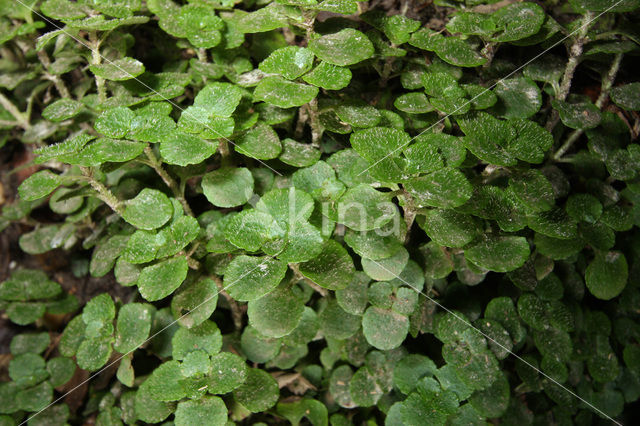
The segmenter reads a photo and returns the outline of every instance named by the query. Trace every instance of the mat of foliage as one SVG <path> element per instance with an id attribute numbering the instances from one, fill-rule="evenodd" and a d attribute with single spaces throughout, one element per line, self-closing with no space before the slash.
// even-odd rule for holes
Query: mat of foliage
<path id="1" fill-rule="evenodd" d="M 29 255 L 69 257 L 76 277 L 114 274 L 116 282 L 134 292 L 106 292 L 83 303 L 50 272 L 12 264 L 11 276 L 0 284 L 0 310 L 19 330 L 2 361 L 0 425 L 127 424 L 225 425 L 230 422 L 331 425 L 601 424 L 612 420 L 631 423 L 640 393 L 640 144 L 640 84 L 637 80 L 639 0 L 500 1 L 362 2 L 351 0 L 190 0 L 181 4 L 171 0 L 1 0 L 0 5 L 0 147 L 24 151 L 31 161 L 10 171 L 23 179 L 15 199 L 7 192 L 0 219 L 0 228 L 21 224 L 20 248 Z"/>

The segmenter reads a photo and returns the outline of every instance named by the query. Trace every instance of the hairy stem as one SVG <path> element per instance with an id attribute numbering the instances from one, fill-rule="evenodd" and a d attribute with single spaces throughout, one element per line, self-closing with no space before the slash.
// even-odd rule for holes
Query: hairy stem
<path id="1" fill-rule="evenodd" d="M 116 213 L 121 216 L 124 212 L 124 208 L 122 202 L 101 182 L 95 179 L 92 169 L 85 167 L 80 167 L 83 175 L 86 177 L 90 185 L 96 192 L 98 197 L 106 204 Z"/>
<path id="2" fill-rule="evenodd" d="M 410 194 L 403 189 L 401 195 L 399 195 L 403 200 L 404 202 L 402 206 L 404 213 L 404 218 L 407 228 L 407 232 L 405 238 L 405 243 L 407 243 L 409 239 L 411 228 L 415 220 L 417 212 L 413 198 Z"/>
<path id="3" fill-rule="evenodd" d="M 224 289 L 223 281 L 217 276 L 211 276 L 218 288 L 220 294 L 224 297 L 228 304 L 231 311 L 234 326 L 238 332 L 242 329 L 242 324 L 243 312 L 236 300 L 233 299 Z"/>
<path id="4" fill-rule="evenodd" d="M 89 33 L 92 56 L 91 59 L 91 65 L 97 65 L 101 64 L 102 60 L 99 49 L 101 44 L 96 31 L 92 31 Z M 94 75 L 99 99 L 102 103 L 106 101 L 107 97 L 105 82 L 104 78 Z"/>
<path id="5" fill-rule="evenodd" d="M 312 135 L 312 145 L 315 147 L 319 147 L 319 143 L 322 136 L 323 130 L 322 126 L 319 121 L 318 104 L 317 98 L 315 98 L 308 103 L 308 112 L 309 116 Z"/>
<path id="6" fill-rule="evenodd" d="M 555 97 L 556 100 L 564 101 L 567 97 L 570 91 L 573 76 L 578 65 L 582 55 L 587 33 L 594 16 L 593 12 L 586 12 L 581 19 L 580 29 L 572 45 L 569 50 L 569 57 L 559 88 L 558 92 Z M 557 110 L 553 109 L 546 126 L 547 131 L 552 131 L 559 120 L 559 115 Z"/>
<path id="7" fill-rule="evenodd" d="M 155 154 L 150 146 L 147 146 L 144 151 L 146 156 L 149 161 L 149 165 L 153 168 L 163 181 L 170 189 L 175 197 L 181 204 L 184 210 L 187 215 L 194 216 L 193 212 L 185 198 L 183 192 L 178 184 L 164 169 L 161 162 Z"/>
<path id="8" fill-rule="evenodd" d="M 604 77 L 602 82 L 600 94 L 595 104 L 600 110 L 603 107 L 608 98 L 609 94 L 619 70 L 623 56 L 622 52 L 615 55 L 615 56 L 611 66 L 607 73 Z M 572 132 L 564 143 L 553 156 L 553 160 L 559 160 L 571 147 L 580 137 L 584 131 L 579 129 Z"/>
<path id="9" fill-rule="evenodd" d="M 66 86 L 62 80 L 59 76 L 55 75 L 45 72 L 43 77 L 53 82 L 55 86 L 61 97 L 66 98 L 71 98 L 70 94 Z M 40 61 L 46 70 L 48 69 L 51 63 L 49 58 L 45 50 L 41 50 L 37 52 L 37 56 Z"/>
<path id="10" fill-rule="evenodd" d="M 0 92 L 0 103 L 16 120 L 19 126 L 25 129 L 29 127 L 29 122 L 25 114 L 24 114 L 6 97 Z"/>

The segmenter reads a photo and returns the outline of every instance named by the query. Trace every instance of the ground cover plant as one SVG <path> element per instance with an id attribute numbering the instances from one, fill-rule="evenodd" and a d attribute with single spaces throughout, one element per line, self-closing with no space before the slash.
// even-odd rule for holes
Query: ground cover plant
<path id="1" fill-rule="evenodd" d="M 640 391 L 640 144 L 640 84 L 637 67 L 640 21 L 638 0 L 459 1 L 251 0 L 0 0 L 0 205 L 0 425 L 128 424 L 223 425 L 228 424 L 435 425 L 634 424 Z"/>

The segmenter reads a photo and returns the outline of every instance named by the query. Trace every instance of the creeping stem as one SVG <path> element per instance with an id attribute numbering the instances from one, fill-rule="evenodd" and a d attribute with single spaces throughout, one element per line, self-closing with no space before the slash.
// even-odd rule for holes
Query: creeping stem
<path id="1" fill-rule="evenodd" d="M 187 215 L 194 216 L 193 212 L 185 198 L 184 192 L 175 180 L 164 169 L 161 162 L 155 154 L 150 146 L 147 146 L 144 151 L 148 161 L 148 165 L 153 168 L 172 192 L 174 196 L 181 204 L 184 210 Z"/>
<path id="2" fill-rule="evenodd" d="M 16 119 L 17 125 L 25 129 L 29 126 L 28 118 L 6 97 L 0 92 L 0 104 Z"/>
<path id="3" fill-rule="evenodd" d="M 613 63 L 607 73 L 604 77 L 602 82 L 600 95 L 596 101 L 595 105 L 600 109 L 604 106 L 619 70 L 623 56 L 622 52 L 615 55 Z M 584 132 L 581 128 L 572 132 L 564 143 L 553 156 L 553 159 L 557 161 L 565 154 Z"/>
<path id="4" fill-rule="evenodd" d="M 93 175 L 93 171 L 87 167 L 81 167 L 82 174 L 86 177 L 90 185 L 96 192 L 98 197 L 104 202 L 115 212 L 119 215 L 122 216 L 124 209 L 122 202 L 101 182 L 96 179 Z"/>
<path id="5" fill-rule="evenodd" d="M 89 34 L 91 49 L 92 56 L 91 57 L 91 65 L 97 65 L 101 64 L 102 58 L 99 50 L 101 42 L 97 36 L 97 32 L 92 30 Z M 96 88 L 100 102 L 106 102 L 107 96 L 105 82 L 104 78 L 95 75 Z"/>
<path id="6" fill-rule="evenodd" d="M 579 31 L 569 51 L 569 57 L 559 88 L 558 92 L 555 97 L 556 100 L 564 101 L 567 97 L 570 90 L 573 77 L 582 55 L 587 33 L 594 16 L 593 12 L 586 12 L 582 18 Z M 546 129 L 551 132 L 559 120 L 559 115 L 557 110 L 553 109 L 548 121 L 547 120 Z"/>

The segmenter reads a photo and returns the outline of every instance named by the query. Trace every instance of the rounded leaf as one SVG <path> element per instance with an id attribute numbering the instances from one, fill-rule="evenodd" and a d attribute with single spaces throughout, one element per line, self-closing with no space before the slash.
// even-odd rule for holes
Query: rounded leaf
<path id="1" fill-rule="evenodd" d="M 249 301 L 258 299 L 275 289 L 284 277 L 287 270 L 287 264 L 279 260 L 269 257 L 254 257 L 241 255 L 234 258 L 227 267 L 224 276 L 224 288 L 230 296 L 239 301 Z"/>
<path id="2" fill-rule="evenodd" d="M 388 350 L 396 348 L 400 346 L 406 337 L 409 330 L 409 321 L 407 317 L 392 311 L 371 306 L 366 310 L 362 319 L 362 324 L 364 336 L 371 345 L 381 350 Z"/>
<path id="3" fill-rule="evenodd" d="M 351 28 L 346 28 L 336 33 L 325 35 L 309 41 L 309 49 L 320 59 L 330 64 L 341 66 L 345 66 L 355 64 L 373 56 L 374 52 L 374 47 L 370 40 L 361 32 Z"/>
<path id="4" fill-rule="evenodd" d="M 491 271 L 500 272 L 506 272 L 514 270 L 522 266 L 528 258 L 530 253 L 529 245 L 526 238 L 513 236 L 487 236 L 478 243 L 464 251 L 465 259 L 480 267 Z"/>
<path id="5" fill-rule="evenodd" d="M 627 284 L 628 274 L 628 267 L 626 259 L 623 253 L 612 251 L 607 253 L 597 254 L 588 266 L 585 272 L 585 281 L 588 289 L 597 299 L 609 300 L 620 294 Z"/>
<path id="6" fill-rule="evenodd" d="M 252 413 L 256 413 L 268 410 L 275 405 L 279 397 L 279 389 L 276 380 L 266 372 L 262 370 L 252 368 L 248 370 L 246 382 L 234 390 L 233 394 L 236 401 L 241 404 Z"/>
<path id="7" fill-rule="evenodd" d="M 122 215 L 123 219 L 132 225 L 140 229 L 150 230 L 158 228 L 165 224 L 173 216 L 173 206 L 167 196 L 163 193 L 157 190 L 145 188 L 134 198 L 125 202 L 125 207 Z"/>
<path id="8" fill-rule="evenodd" d="M 253 194 L 254 182 L 253 176 L 249 170 L 245 168 L 222 168 L 206 174 L 205 174 L 202 180 L 202 185 L 203 191 L 209 202 L 218 207 L 235 207 L 245 204 Z"/>

